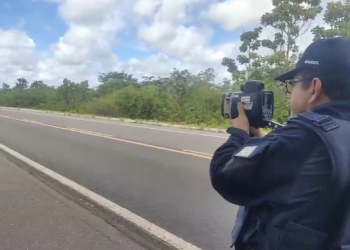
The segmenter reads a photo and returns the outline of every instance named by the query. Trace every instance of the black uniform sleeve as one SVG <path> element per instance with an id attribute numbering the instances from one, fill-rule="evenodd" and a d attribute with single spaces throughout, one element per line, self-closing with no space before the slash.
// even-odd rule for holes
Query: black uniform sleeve
<path id="1" fill-rule="evenodd" d="M 231 129 L 231 135 L 227 141 L 215 151 L 210 164 L 210 175 L 213 188 L 225 199 L 231 203 L 243 206 L 247 206 L 258 205 L 265 202 L 270 199 L 269 195 L 272 195 L 274 190 L 281 188 L 285 185 L 294 180 L 309 159 L 316 145 L 321 142 L 316 134 L 296 123 L 290 123 L 285 126 L 275 130 L 261 138 L 251 138 L 241 130 Z"/>

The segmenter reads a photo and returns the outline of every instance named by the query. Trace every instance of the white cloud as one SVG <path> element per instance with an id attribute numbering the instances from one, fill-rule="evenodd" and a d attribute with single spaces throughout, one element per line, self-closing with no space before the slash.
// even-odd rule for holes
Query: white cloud
<path id="1" fill-rule="evenodd" d="M 192 26 L 186 27 L 182 25 L 176 27 L 175 25 L 167 23 L 154 23 L 153 25 L 141 27 L 139 31 L 139 38 L 145 42 L 151 49 L 156 49 L 166 53 L 172 56 L 182 57 L 185 60 L 196 60 L 199 53 L 203 52 L 204 48 L 203 48 L 208 42 L 210 38 L 211 34 L 207 35 L 197 28 Z"/>
<path id="2" fill-rule="evenodd" d="M 267 12 L 271 11 L 273 8 L 271 0 L 249 0 L 228 0 L 226 1 L 218 2 L 211 5 L 207 11 L 203 12 L 203 16 L 214 22 L 218 24 L 228 31 L 233 31 L 239 28 L 253 24 L 258 24 L 260 16 Z"/>
<path id="3" fill-rule="evenodd" d="M 156 8 L 160 6 L 162 2 L 161 0 L 138 0 L 133 7 L 133 12 L 143 17 L 149 18 L 153 16 L 155 14 Z"/>
<path id="4" fill-rule="evenodd" d="M 164 0 L 162 5 L 157 8 L 155 7 L 146 14 L 142 13 L 140 15 L 146 16 L 149 21 L 151 12 L 153 16 L 150 21 L 142 25 L 138 28 L 138 36 L 142 44 L 149 49 L 159 51 L 162 55 L 167 55 L 168 57 L 177 58 L 177 61 L 169 60 L 169 66 L 168 71 L 175 67 L 180 68 L 186 67 L 190 70 L 198 71 L 202 70 L 206 67 L 213 67 L 218 70 L 222 71 L 223 69 L 220 64 L 221 60 L 225 56 L 237 54 L 237 44 L 234 42 L 228 42 L 214 46 L 210 45 L 210 41 L 213 35 L 213 30 L 209 27 L 199 27 L 187 24 L 191 19 L 189 12 L 195 8 L 209 2 L 205 0 L 177 0 L 179 1 Z M 139 0 L 134 7 L 135 10 L 141 5 L 145 4 L 148 0 Z M 158 56 L 147 58 L 152 64 Z M 163 60 L 160 64 L 165 65 L 164 63 L 164 56 L 159 57 Z M 136 63 L 141 63 L 137 59 Z M 157 1 L 154 1 L 154 7 Z"/>
<path id="5" fill-rule="evenodd" d="M 34 41 L 24 32 L 20 30 L 15 29 L 11 30 L 0 30 L 0 83 L 5 82 L 14 82 L 17 78 L 24 77 L 31 78 L 36 72 L 35 63 L 36 65 L 36 58 L 34 53 L 35 45 Z"/>
<path id="6" fill-rule="evenodd" d="M 141 60 L 137 58 L 132 58 L 126 62 L 124 66 L 128 72 L 132 72 L 133 75 L 138 76 L 143 76 L 141 75 L 149 76 L 153 75 L 163 77 L 167 76 L 169 73 L 169 69 L 174 68 L 179 68 L 186 67 L 182 61 L 171 58 L 167 55 L 160 53 L 152 55 L 145 60 Z"/>
<path id="7" fill-rule="evenodd" d="M 66 77 L 74 81 L 81 81 L 85 79 L 96 82 L 98 72 L 104 71 L 117 70 L 119 63 L 118 56 L 113 54 L 111 46 L 120 30 L 124 27 L 123 14 L 124 2 L 112 0 L 101 0 L 97 6 L 95 0 L 64 0 L 59 7 L 59 12 L 64 21 L 69 25 L 67 32 L 61 37 L 57 43 L 51 46 L 51 51 L 53 56 L 42 60 L 38 65 L 39 73 L 40 78 L 46 81 L 56 82 L 60 82 Z"/>
<path id="8" fill-rule="evenodd" d="M 95 0 L 40 0 L 56 4 L 61 17 L 68 26 L 67 31 L 55 43 L 50 46 L 50 50 L 40 54 L 35 54 L 35 42 L 22 30 L 24 23 L 14 30 L 0 31 L 0 81 L 11 82 L 18 77 L 25 77 L 29 80 L 42 79 L 48 83 L 57 85 L 61 83 L 64 77 L 76 81 L 90 80 L 92 83 L 96 82 L 98 72 L 107 72 L 113 70 L 124 70 L 137 76 L 148 75 L 166 76 L 174 68 L 182 69 L 186 68 L 194 72 L 198 72 L 212 66 L 219 74 L 219 79 L 229 76 L 225 68 L 221 66 L 221 59 L 226 56 L 235 58 L 238 53 L 239 39 L 221 37 L 219 42 L 213 43 L 218 33 L 213 27 L 214 24 L 231 33 L 238 32 L 238 37 L 243 30 L 249 30 L 258 25 L 260 16 L 273 8 L 270 0 L 229 0 L 223 1 L 209 0 L 100 0 L 97 6 Z M 115 41 L 123 39 L 121 31 L 131 34 L 134 32 L 138 40 L 131 45 L 153 53 L 149 58 L 141 59 L 136 56 L 122 61 L 112 50 L 112 46 L 118 46 Z M 303 50 L 311 41 L 312 36 L 308 33 L 298 39 L 298 43 Z M 272 35 L 271 30 L 265 29 L 263 33 L 264 37 Z M 55 30 L 55 28 L 44 25 L 40 28 Z M 314 26 L 322 21 L 321 15 L 315 22 Z M 323 0 L 323 6 L 329 1 Z"/>

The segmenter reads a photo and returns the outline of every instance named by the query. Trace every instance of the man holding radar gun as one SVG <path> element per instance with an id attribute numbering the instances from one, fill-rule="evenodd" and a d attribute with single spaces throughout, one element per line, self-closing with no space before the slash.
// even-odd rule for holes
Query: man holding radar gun
<path id="1" fill-rule="evenodd" d="M 215 151 L 210 166 L 210 175 L 213 188 L 228 202 L 239 205 L 237 216 L 232 234 L 232 246 L 237 250 L 320 250 L 350 249 L 350 40 L 343 38 L 319 39 L 309 45 L 297 63 L 295 69 L 275 78 L 285 84 L 290 97 L 290 105 L 292 116 L 284 126 L 271 123 L 274 108 L 273 92 L 264 90 L 262 81 L 249 81 L 243 85 L 240 93 L 228 93 L 223 96 L 222 109 L 223 116 L 231 120 L 231 126 L 227 131 L 230 135 L 229 139 Z M 265 135 L 262 128 L 274 126 L 275 130 Z"/>

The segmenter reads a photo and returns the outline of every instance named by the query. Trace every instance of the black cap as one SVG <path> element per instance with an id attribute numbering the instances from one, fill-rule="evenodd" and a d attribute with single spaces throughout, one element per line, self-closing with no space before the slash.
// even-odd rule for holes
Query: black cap
<path id="1" fill-rule="evenodd" d="M 275 80 L 285 82 L 285 81 L 293 79 L 298 72 L 305 70 L 314 70 L 338 74 L 345 77 L 350 76 L 350 39 L 342 38 L 338 38 L 324 39 L 317 40 L 308 46 L 297 63 L 295 69 L 285 73 L 275 78 Z"/>

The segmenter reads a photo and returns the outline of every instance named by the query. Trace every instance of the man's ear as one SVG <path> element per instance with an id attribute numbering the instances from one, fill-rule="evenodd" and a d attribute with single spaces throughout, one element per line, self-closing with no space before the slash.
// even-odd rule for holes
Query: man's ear
<path id="1" fill-rule="evenodd" d="M 322 94 L 322 83 L 320 79 L 318 78 L 314 78 L 311 83 L 309 89 L 311 95 L 309 101 L 309 103 L 314 103 L 318 101 L 321 98 Z"/>

